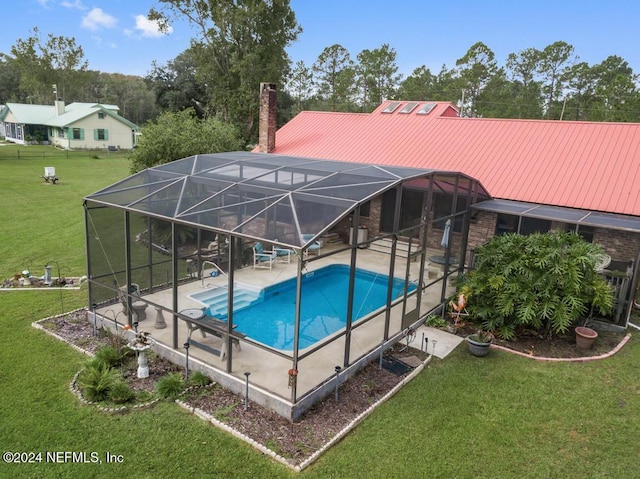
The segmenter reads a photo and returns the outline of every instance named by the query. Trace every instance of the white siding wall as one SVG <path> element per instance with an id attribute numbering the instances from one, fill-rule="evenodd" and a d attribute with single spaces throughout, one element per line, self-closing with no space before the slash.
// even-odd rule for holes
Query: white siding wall
<path id="1" fill-rule="evenodd" d="M 107 115 L 101 119 L 96 113 L 69 126 L 67 138 L 59 138 L 56 134 L 56 129 L 54 129 L 54 135 L 49 139 L 55 144 L 63 148 L 80 149 L 106 149 L 110 146 L 114 146 L 123 149 L 129 149 L 133 148 L 133 133 L 130 127 Z M 94 140 L 94 130 L 103 129 L 107 131 L 108 139 L 104 140 Z M 84 137 L 80 140 L 73 140 L 73 128 L 79 128 L 83 129 Z"/>

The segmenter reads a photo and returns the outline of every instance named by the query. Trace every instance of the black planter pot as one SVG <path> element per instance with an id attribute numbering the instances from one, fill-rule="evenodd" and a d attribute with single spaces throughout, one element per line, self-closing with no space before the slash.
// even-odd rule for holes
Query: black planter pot
<path id="1" fill-rule="evenodd" d="M 477 340 L 477 335 L 473 334 L 466 337 L 468 348 L 471 354 L 475 356 L 482 357 L 488 354 L 491 343 L 491 341 L 487 342 Z"/>

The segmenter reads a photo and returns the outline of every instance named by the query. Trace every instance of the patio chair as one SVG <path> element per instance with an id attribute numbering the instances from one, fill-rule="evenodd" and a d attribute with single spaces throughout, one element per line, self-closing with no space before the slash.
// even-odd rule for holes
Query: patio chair
<path id="1" fill-rule="evenodd" d="M 253 254 L 254 258 L 253 267 L 254 269 L 259 268 L 267 268 L 271 270 L 277 258 L 277 253 L 274 251 L 268 251 L 264 249 L 263 245 L 258 241 L 253 247 Z"/>
<path id="2" fill-rule="evenodd" d="M 306 249 L 305 253 L 308 254 L 312 253 L 319 256 L 319 252 L 321 248 L 321 244 L 319 241 L 315 241 Z M 301 240 L 303 244 L 304 244 L 311 240 L 315 235 L 313 234 L 302 234 L 301 236 Z"/>
<path id="3" fill-rule="evenodd" d="M 277 261 L 283 263 L 287 263 L 287 264 L 291 262 L 291 255 L 294 254 L 294 251 L 290 249 L 279 248 L 275 247 L 274 250 L 276 254 Z"/>

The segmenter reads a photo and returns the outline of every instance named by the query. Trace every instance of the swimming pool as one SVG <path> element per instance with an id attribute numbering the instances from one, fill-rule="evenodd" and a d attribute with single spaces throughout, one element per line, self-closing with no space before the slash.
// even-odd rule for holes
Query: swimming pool
<path id="1" fill-rule="evenodd" d="M 300 349 L 306 348 L 344 328 L 346 323 L 349 275 L 350 267 L 345 265 L 331 265 L 303 275 L 299 345 Z M 237 331 L 241 332 L 256 341 L 277 349 L 288 351 L 293 349 L 296 277 L 265 288 L 256 299 L 244 306 L 234 310 L 234 322 Z M 353 304 L 353 314 L 354 322 L 386 304 L 388 276 L 360 269 L 356 270 Z M 394 277 L 392 299 L 402 296 L 405 282 Z M 219 311 L 215 313 L 207 307 L 207 314 L 226 320 L 226 315 L 221 315 Z M 198 297 L 199 301 L 207 305 L 207 297 Z M 409 290 L 415 290 L 415 285 L 411 284 Z"/>

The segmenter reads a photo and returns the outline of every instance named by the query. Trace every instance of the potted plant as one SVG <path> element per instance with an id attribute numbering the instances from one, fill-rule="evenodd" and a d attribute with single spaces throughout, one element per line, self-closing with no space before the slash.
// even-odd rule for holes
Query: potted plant
<path id="1" fill-rule="evenodd" d="M 598 336 L 598 332 L 588 326 L 589 321 L 591 317 L 591 313 L 587 318 L 582 326 L 578 326 L 574 329 L 576 337 L 576 347 L 582 350 L 586 350 L 590 349 Z"/>
<path id="2" fill-rule="evenodd" d="M 479 331 L 466 337 L 467 344 L 469 349 L 470 353 L 475 356 L 482 357 L 487 355 L 489 351 L 489 348 L 493 340 L 493 336 L 490 332 L 482 330 L 477 330 Z"/>
<path id="3" fill-rule="evenodd" d="M 598 335 L 597 331 L 594 330 L 585 326 L 579 326 L 575 328 L 576 340 L 576 345 L 578 349 L 587 350 L 591 348 L 594 342 Z"/>

